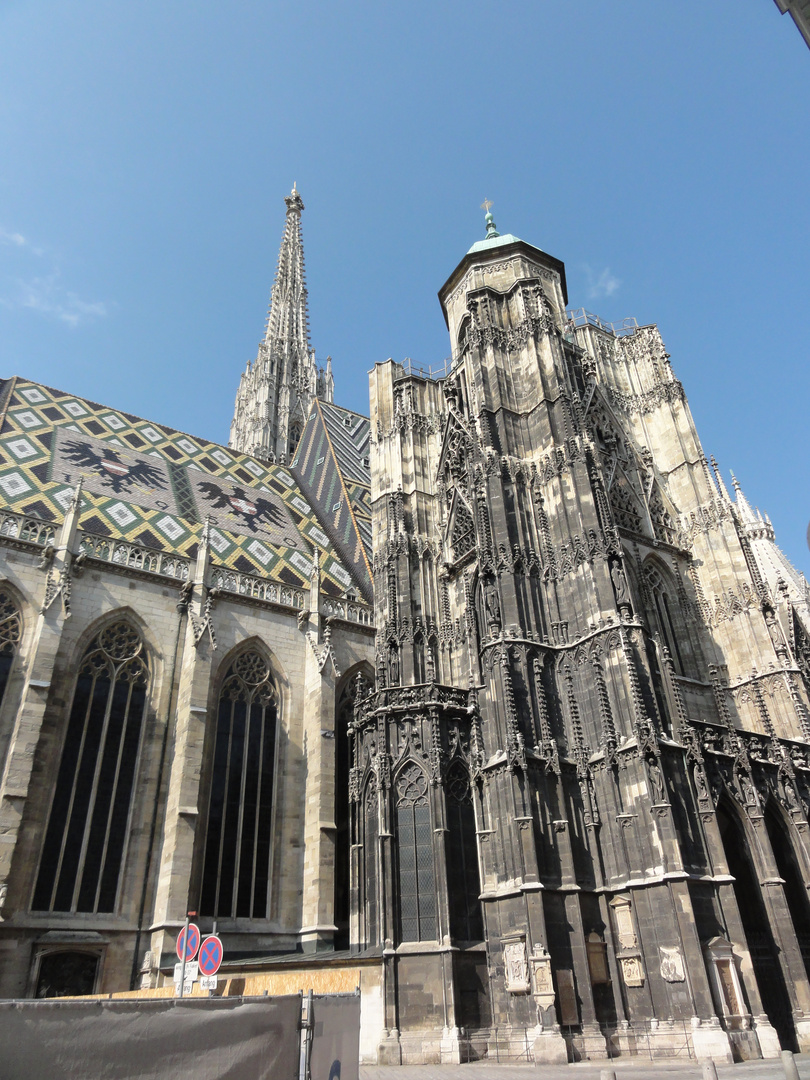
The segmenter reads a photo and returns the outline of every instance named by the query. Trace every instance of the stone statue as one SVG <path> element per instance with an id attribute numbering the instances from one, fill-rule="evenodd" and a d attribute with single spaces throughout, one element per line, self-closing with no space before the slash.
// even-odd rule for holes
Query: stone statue
<path id="1" fill-rule="evenodd" d="M 487 617 L 487 621 L 490 626 L 500 627 L 501 623 L 501 615 L 500 602 L 497 588 L 493 580 L 489 580 L 486 586 L 484 595 L 485 601 L 485 609 Z"/>
<path id="2" fill-rule="evenodd" d="M 395 647 L 390 650 L 389 671 L 391 685 L 399 685 L 400 679 L 399 658 L 398 651 Z"/>
<path id="3" fill-rule="evenodd" d="M 667 802 L 665 783 L 661 768 L 657 761 L 653 759 L 648 759 L 648 769 L 652 791 L 653 803 L 660 804 Z"/>
<path id="4" fill-rule="evenodd" d="M 618 605 L 630 605 L 630 591 L 626 575 L 620 563 L 616 562 L 612 565 L 611 574 L 615 595 L 616 601 Z"/>
<path id="5" fill-rule="evenodd" d="M 709 801 L 709 793 L 705 775 L 700 765 L 696 764 L 693 773 L 699 801 Z"/>

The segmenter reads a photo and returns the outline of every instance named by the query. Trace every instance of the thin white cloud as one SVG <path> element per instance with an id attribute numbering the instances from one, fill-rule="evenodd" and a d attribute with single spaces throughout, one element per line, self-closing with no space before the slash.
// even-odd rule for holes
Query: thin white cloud
<path id="1" fill-rule="evenodd" d="M 87 301 L 80 298 L 75 292 L 66 289 L 60 284 L 58 270 L 44 277 L 35 277 L 28 280 L 17 280 L 15 289 L 9 294 L 0 298 L 0 304 L 8 309 L 24 309 L 55 318 L 73 328 L 85 323 L 106 317 L 108 313 L 107 305 L 101 301 Z"/>
<path id="2" fill-rule="evenodd" d="M 56 255 L 33 243 L 21 233 L 0 226 L 0 246 L 10 249 L 2 259 L 9 265 L 5 273 L 0 273 L 0 306 L 10 310 L 27 310 L 59 321 L 72 328 L 106 317 L 109 313 L 109 306 L 103 301 L 90 301 L 83 299 L 74 291 L 66 287 L 61 280 L 61 272 Z M 26 261 L 26 256 L 32 256 L 42 261 L 34 265 L 41 271 L 28 276 L 20 272 Z M 28 269 L 34 269 L 29 260 Z"/>
<path id="3" fill-rule="evenodd" d="M 14 247 L 25 250 L 38 257 L 42 257 L 45 253 L 44 249 L 31 243 L 25 236 L 18 232 L 12 232 L 0 226 L 0 244 Z"/>
<path id="4" fill-rule="evenodd" d="M 606 267 L 596 273 L 590 266 L 584 266 L 588 282 L 588 298 L 593 299 L 612 296 L 621 287 L 621 280 L 612 273 L 609 267 Z"/>
<path id="5" fill-rule="evenodd" d="M 19 247 L 23 247 L 27 246 L 27 240 L 19 233 L 12 233 L 0 227 L 0 242 L 13 245 Z"/>

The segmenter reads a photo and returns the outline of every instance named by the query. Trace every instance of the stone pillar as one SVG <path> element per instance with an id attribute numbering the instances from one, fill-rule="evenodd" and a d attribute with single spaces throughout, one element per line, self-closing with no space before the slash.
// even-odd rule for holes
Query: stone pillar
<path id="1" fill-rule="evenodd" d="M 301 940 L 304 951 L 309 952 L 332 947 L 336 928 L 334 921 L 334 871 L 336 835 L 335 802 L 336 735 L 335 730 L 335 681 L 340 677 L 331 642 L 331 624 L 320 615 L 320 580 L 316 557 L 310 584 L 310 604 L 308 616 L 300 621 L 307 638 L 304 684 L 303 728 L 306 751 L 306 784 L 304 822 L 304 887 L 302 910 Z"/>
<path id="2" fill-rule="evenodd" d="M 46 708 L 55 663 L 65 622 L 70 616 L 70 597 L 73 574 L 79 575 L 82 558 L 74 555 L 73 549 L 75 544 L 81 505 L 81 483 L 79 483 L 64 519 L 56 545 L 48 544 L 43 552 L 39 569 L 48 572 L 43 581 L 43 599 L 31 643 L 27 672 L 20 704 L 8 747 L 5 766 L 0 785 L 0 905 L 16 903 L 13 894 L 6 899 L 13 859 L 29 789 L 34 761 Z"/>
<path id="3" fill-rule="evenodd" d="M 210 556 L 207 522 L 201 538 L 193 580 L 187 584 L 179 606 L 186 604 L 189 616 L 181 652 L 178 658 L 179 684 L 174 721 L 173 750 L 169 775 L 162 848 L 160 858 L 153 924 L 153 950 L 162 953 L 172 951 L 174 937 L 181 927 L 190 904 L 197 899 L 189 894 L 199 815 L 200 784 L 210 693 L 213 651 L 216 647 L 211 623 L 212 605 L 215 597 L 206 585 Z"/>

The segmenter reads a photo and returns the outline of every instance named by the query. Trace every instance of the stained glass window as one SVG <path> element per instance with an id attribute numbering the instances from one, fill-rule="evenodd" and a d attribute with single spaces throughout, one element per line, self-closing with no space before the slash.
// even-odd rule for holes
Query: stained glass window
<path id="1" fill-rule="evenodd" d="M 437 940 L 437 925 L 433 852 L 433 841 L 426 774 L 414 763 L 410 763 L 398 774 L 396 787 L 397 795 L 396 813 L 397 823 L 399 916 L 400 941 Z"/>
<path id="2" fill-rule="evenodd" d="M 249 651 L 238 657 L 228 671 L 219 696 L 212 776 L 210 792 L 200 906 L 200 914 L 222 917 L 267 918 L 269 888 L 273 782 L 277 718 L 277 698 L 268 664 L 257 651 Z"/>
<path id="3" fill-rule="evenodd" d="M 139 634 L 128 622 L 119 621 L 104 628 L 86 650 L 80 667 L 65 738 L 33 901 L 34 910 L 113 912 L 115 908 L 127 833 L 146 703 L 148 669 Z"/>

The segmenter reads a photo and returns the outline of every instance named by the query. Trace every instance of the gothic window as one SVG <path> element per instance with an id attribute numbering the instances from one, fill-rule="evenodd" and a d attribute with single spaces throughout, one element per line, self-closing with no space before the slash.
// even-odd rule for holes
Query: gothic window
<path id="1" fill-rule="evenodd" d="M 289 438 L 288 453 L 291 460 L 294 455 L 301 437 L 302 428 L 300 424 L 297 422 L 292 424 L 289 430 Z"/>
<path id="2" fill-rule="evenodd" d="M 337 701 L 335 720 L 335 799 L 334 818 L 336 826 L 334 868 L 334 910 L 333 921 L 337 928 L 334 939 L 335 949 L 349 948 L 350 887 L 350 859 L 351 843 L 349 786 L 352 763 L 350 728 L 353 719 L 355 699 L 359 689 L 362 696 L 368 690 L 364 679 L 358 680 L 357 668 L 347 674 Z"/>
<path id="3" fill-rule="evenodd" d="M 433 940 L 437 939 L 437 922 L 433 859 L 433 842 L 428 794 L 427 775 L 412 761 L 401 770 L 396 781 L 396 813 L 398 858 L 399 940 L 403 942 Z"/>
<path id="4" fill-rule="evenodd" d="M 0 589 L 0 703 L 2 703 L 12 663 L 21 639 L 22 626 L 20 613 L 14 601 L 8 592 Z"/>
<path id="5" fill-rule="evenodd" d="M 52 802 L 33 901 L 34 910 L 112 912 L 115 908 L 127 835 L 147 695 L 148 669 L 139 633 L 127 622 L 120 621 L 104 628 L 88 647 L 81 662 Z"/>
<path id="6" fill-rule="evenodd" d="M 653 564 L 648 562 L 644 568 L 646 583 L 652 600 L 653 608 L 652 612 L 661 641 L 669 651 L 678 674 L 685 675 L 685 669 L 677 625 L 680 621 L 679 605 L 663 575 Z"/>
<path id="7" fill-rule="evenodd" d="M 455 941 L 483 941 L 483 922 L 479 897 L 480 885 L 476 836 L 476 823 L 469 775 L 462 763 L 458 762 L 449 769 L 446 782 L 447 850 L 450 920 L 450 932 Z"/>
<path id="8" fill-rule="evenodd" d="M 270 871 L 271 823 L 277 720 L 277 699 L 268 664 L 254 649 L 240 655 L 229 668 L 219 695 L 199 913 L 220 917 L 266 918 L 267 914 Z"/>
<path id="9" fill-rule="evenodd" d="M 363 799 L 363 847 L 365 871 L 360 884 L 365 891 L 365 943 L 367 947 L 377 943 L 379 931 L 378 890 L 378 839 L 379 835 L 378 814 L 378 801 L 376 779 L 372 773 L 365 788 Z"/>

